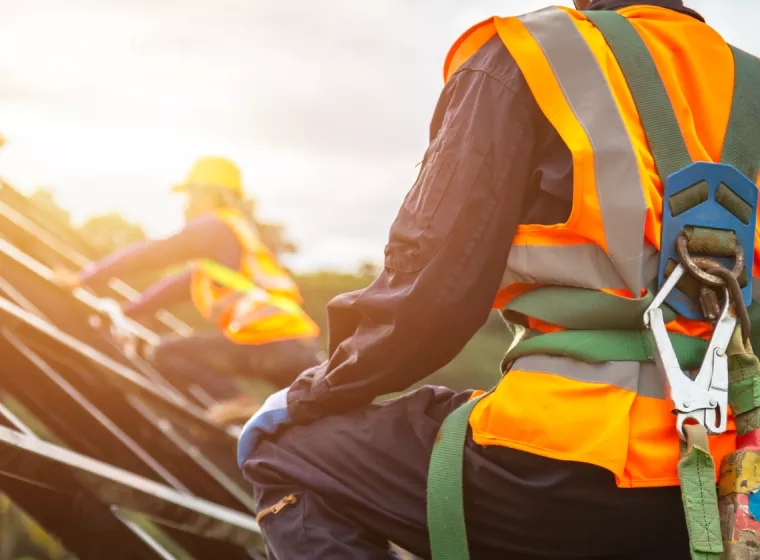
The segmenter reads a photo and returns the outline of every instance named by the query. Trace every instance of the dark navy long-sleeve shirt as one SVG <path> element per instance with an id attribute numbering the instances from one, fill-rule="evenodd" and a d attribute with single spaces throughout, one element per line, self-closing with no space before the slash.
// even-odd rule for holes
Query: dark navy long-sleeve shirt
<path id="1" fill-rule="evenodd" d="M 368 288 L 336 297 L 328 306 L 330 360 L 301 374 L 288 393 L 288 411 L 297 424 L 367 404 L 380 395 L 403 390 L 450 362 L 486 321 L 501 280 L 516 227 L 521 223 L 560 224 L 569 218 L 572 202 L 572 161 L 570 152 L 539 109 L 513 57 L 496 35 L 458 69 L 445 85 L 432 118 L 430 140 L 419 176 L 409 192 L 391 228 L 383 272 Z M 650 4 L 678 10 L 699 18 L 698 14 L 684 7 L 680 0 L 639 1 L 595 0 L 589 9 L 616 9 L 633 4 Z"/>
<path id="2" fill-rule="evenodd" d="M 207 258 L 233 269 L 238 270 L 243 248 L 230 227 L 214 215 L 208 214 L 190 221 L 179 233 L 164 239 L 138 242 L 112 254 L 82 271 L 80 281 L 94 288 L 102 285 L 113 277 L 123 278 L 149 273 L 193 260 Z M 138 299 L 125 305 L 124 312 L 131 317 L 146 316 L 161 308 L 166 308 L 188 299 L 191 274 L 190 269 L 185 269 L 159 281 L 144 291 Z"/>

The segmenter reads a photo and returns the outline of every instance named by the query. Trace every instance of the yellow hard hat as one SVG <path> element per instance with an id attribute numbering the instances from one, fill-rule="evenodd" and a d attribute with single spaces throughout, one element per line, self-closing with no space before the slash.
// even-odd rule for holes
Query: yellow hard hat
<path id="1" fill-rule="evenodd" d="M 193 188 L 202 187 L 209 187 L 227 189 L 242 198 L 243 192 L 241 173 L 237 165 L 227 158 L 211 156 L 198 158 L 182 184 L 175 185 L 171 190 L 175 192 L 185 192 Z"/>

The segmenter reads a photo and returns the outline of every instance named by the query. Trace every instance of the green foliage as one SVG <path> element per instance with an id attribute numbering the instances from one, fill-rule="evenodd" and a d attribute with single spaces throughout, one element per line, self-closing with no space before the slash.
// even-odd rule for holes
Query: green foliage
<path id="1" fill-rule="evenodd" d="M 262 241 L 271 251 L 277 255 L 288 254 L 295 254 L 298 250 L 297 245 L 288 238 L 285 232 L 285 228 L 282 224 L 267 223 L 263 223 L 256 219 L 254 219 Z"/>
<path id="2" fill-rule="evenodd" d="M 39 189 L 32 194 L 29 199 L 37 208 L 43 212 L 53 220 L 63 224 L 70 224 L 70 213 L 58 205 L 51 191 L 44 189 Z"/>
<path id="3" fill-rule="evenodd" d="M 146 235 L 141 227 L 126 220 L 119 213 L 110 213 L 105 215 L 92 217 L 78 228 L 79 232 L 93 247 L 101 257 L 134 242 L 146 239 Z"/>
<path id="4" fill-rule="evenodd" d="M 501 361 L 512 339 L 512 335 L 497 312 L 492 312 L 488 321 L 468 343 L 462 351 L 448 364 L 439 370 L 424 382 L 451 387 L 456 390 L 477 389 L 486 390 L 494 386 L 500 379 L 500 369 Z"/>

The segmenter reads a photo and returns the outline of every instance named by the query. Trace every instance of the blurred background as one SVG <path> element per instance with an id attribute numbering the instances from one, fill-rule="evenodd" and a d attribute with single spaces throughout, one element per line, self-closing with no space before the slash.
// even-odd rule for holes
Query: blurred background
<path id="1" fill-rule="evenodd" d="M 550 5 L 543 0 L 469 2 L 448 0 L 362 2 L 354 0 L 264 2 L 249 0 L 29 0 L 23 2 L 0 1 L 0 132 L 6 140 L 0 154 L 0 177 L 59 220 L 77 229 L 102 256 L 135 240 L 170 235 L 182 226 L 182 200 L 169 192 L 199 155 L 216 154 L 231 158 L 241 167 L 247 193 L 255 202 L 255 213 L 272 247 L 295 274 L 306 301 L 305 308 L 326 334 L 325 305 L 336 294 L 365 287 L 379 272 L 388 229 L 414 177 L 428 141 L 428 123 L 442 85 L 442 65 L 450 44 L 469 26 L 491 15 L 513 15 Z M 457 388 L 487 388 L 499 378 L 499 363 L 510 335 L 495 315 L 457 358 L 431 380 Z M 729 41 L 755 54 L 760 53 L 760 39 L 754 32 L 760 5 L 752 0 L 694 0 L 686 4 L 702 13 Z M 12 550 L 7 537 L 25 522 L 0 499 L 0 560 L 19 557 L 19 550 L 36 558 L 60 557 L 54 547 L 18 541 Z M 192 325 L 200 320 L 189 305 L 176 313 Z M 132 283 L 140 290 L 156 279 L 146 276 Z"/>

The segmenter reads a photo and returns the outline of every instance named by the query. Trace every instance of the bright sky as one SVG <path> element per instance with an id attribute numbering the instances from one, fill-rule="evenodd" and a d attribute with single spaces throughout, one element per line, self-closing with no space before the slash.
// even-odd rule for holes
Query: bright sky
<path id="1" fill-rule="evenodd" d="M 414 179 L 427 142 L 428 123 L 442 85 L 441 68 L 448 47 L 467 27 L 493 14 L 511 15 L 551 4 L 540 0 L 414 0 L 279 0 L 26 0 L 22 2 L 0 1 L 0 131 L 9 141 L 0 153 L 0 174 L 23 191 L 49 187 L 79 221 L 93 214 L 116 210 L 157 237 L 181 228 L 181 200 L 168 194 L 169 186 L 181 179 L 196 156 L 207 154 L 228 155 L 240 164 L 249 193 L 257 199 L 261 217 L 284 223 L 302 251 L 287 264 L 302 270 L 326 267 L 353 270 L 361 259 L 381 262 L 387 231 L 404 196 Z M 760 39 L 755 31 L 760 9 L 756 0 L 695 0 L 686 3 L 701 12 L 730 42 L 760 54 Z"/>

